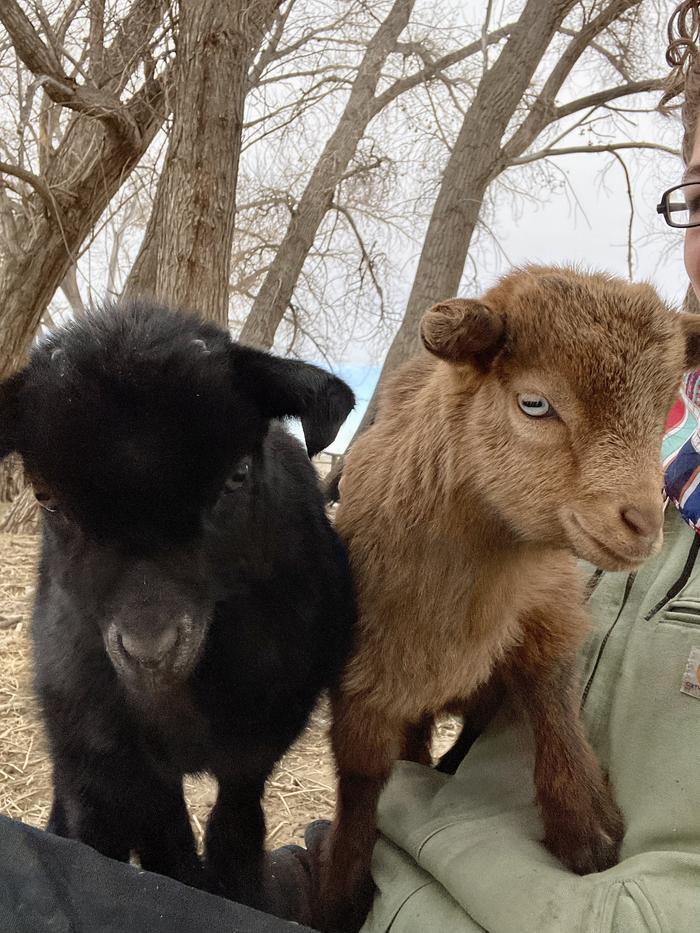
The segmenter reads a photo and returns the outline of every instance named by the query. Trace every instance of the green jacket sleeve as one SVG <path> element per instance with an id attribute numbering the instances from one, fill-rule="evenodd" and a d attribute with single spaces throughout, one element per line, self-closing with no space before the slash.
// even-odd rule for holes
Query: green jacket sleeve
<path id="1" fill-rule="evenodd" d="M 659 556 L 636 574 L 605 574 L 599 578 L 590 600 L 596 627 L 581 657 L 583 715 L 587 731 L 625 815 L 627 827 L 619 864 L 609 871 L 580 878 L 569 872 L 541 846 L 542 826 L 534 803 L 532 741 L 526 724 L 507 706 L 473 747 L 453 778 L 410 762 L 399 762 L 380 802 L 379 822 L 381 837 L 374 854 L 373 872 L 379 893 L 362 933 L 412 933 L 417 930 L 463 933 L 696 933 L 700 930 L 700 698 L 681 691 L 688 659 L 700 644 L 700 538 L 682 523 L 674 508 L 667 516 L 664 547 Z"/>

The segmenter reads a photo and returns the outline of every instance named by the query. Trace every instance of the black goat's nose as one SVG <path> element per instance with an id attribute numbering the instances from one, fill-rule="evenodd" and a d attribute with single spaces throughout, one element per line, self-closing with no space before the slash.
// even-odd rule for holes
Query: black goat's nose
<path id="1" fill-rule="evenodd" d="M 145 666 L 153 666 L 158 664 L 174 646 L 178 638 L 178 630 L 176 626 L 171 626 L 155 634 L 149 632 L 143 634 L 137 633 L 122 632 L 120 637 L 123 649 L 130 658 Z"/>
<path id="2" fill-rule="evenodd" d="M 642 537 L 649 538 L 653 538 L 658 534 L 662 521 L 662 511 L 660 506 L 629 506 L 621 509 L 621 516 L 625 524 L 636 534 Z"/>

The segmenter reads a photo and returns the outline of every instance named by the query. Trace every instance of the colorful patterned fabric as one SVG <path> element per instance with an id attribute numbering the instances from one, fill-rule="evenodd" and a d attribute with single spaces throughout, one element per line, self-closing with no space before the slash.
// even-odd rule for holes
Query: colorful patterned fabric
<path id="1" fill-rule="evenodd" d="M 668 497 L 675 505 L 683 518 L 696 532 L 700 532 L 700 370 L 685 375 L 679 397 L 669 414 L 662 446 L 662 460 L 665 476 L 665 490 Z"/>

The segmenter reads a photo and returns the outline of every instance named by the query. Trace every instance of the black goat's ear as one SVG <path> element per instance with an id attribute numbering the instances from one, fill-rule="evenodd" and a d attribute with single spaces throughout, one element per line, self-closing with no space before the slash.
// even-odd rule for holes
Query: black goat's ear
<path id="1" fill-rule="evenodd" d="M 24 380 L 24 374 L 20 372 L 0 383 L 0 460 L 16 449 L 17 440 L 16 436 L 19 412 L 19 392 Z"/>
<path id="2" fill-rule="evenodd" d="M 440 302 L 429 309 L 423 316 L 420 327 L 422 341 L 428 351 L 449 363 L 458 364 L 470 363 L 482 371 L 486 371 L 505 341 L 505 319 L 502 314 L 480 301 L 454 298 Z"/>
<path id="3" fill-rule="evenodd" d="M 284 359 L 236 343 L 232 347 L 232 368 L 235 387 L 253 401 L 266 418 L 296 417 L 300 419 L 304 433 L 308 453 L 311 458 L 330 444 L 353 407 L 355 400 L 351 389 L 339 378 L 313 365 L 294 360 Z"/>

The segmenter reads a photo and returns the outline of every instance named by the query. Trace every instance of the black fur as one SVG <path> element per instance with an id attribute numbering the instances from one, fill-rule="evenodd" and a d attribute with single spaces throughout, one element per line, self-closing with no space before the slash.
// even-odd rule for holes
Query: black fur
<path id="1" fill-rule="evenodd" d="M 335 683 L 350 644 L 354 605 L 346 555 L 325 515 L 315 474 L 301 445 L 270 418 L 300 416 L 312 454 L 330 442 L 352 405 L 352 393 L 340 380 L 316 368 L 237 346 L 215 326 L 144 303 L 106 308 L 64 328 L 35 350 L 26 369 L 0 387 L 0 451 L 19 450 L 47 511 L 33 627 L 37 689 L 44 712 L 54 766 L 54 800 L 49 829 L 76 838 L 119 860 L 136 851 L 143 867 L 260 906 L 264 829 L 260 798 L 271 768 L 302 730 L 321 690 Z M 205 865 L 198 860 L 182 794 L 182 775 L 210 771 L 219 781 L 219 796 L 207 826 Z"/>

